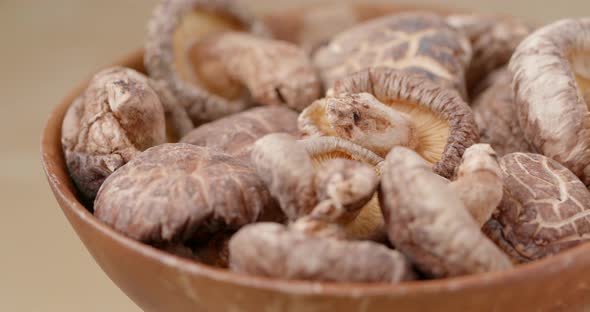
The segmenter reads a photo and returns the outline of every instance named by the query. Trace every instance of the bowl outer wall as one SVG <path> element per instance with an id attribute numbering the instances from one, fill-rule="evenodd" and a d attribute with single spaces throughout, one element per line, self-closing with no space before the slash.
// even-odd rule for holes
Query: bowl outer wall
<path id="1" fill-rule="evenodd" d="M 131 239 L 117 232 L 94 217 L 77 199 L 76 192 L 67 172 L 60 141 L 62 120 L 67 109 L 72 102 L 84 89 L 88 82 L 84 82 L 69 95 L 51 114 L 42 135 L 41 149 L 43 166 L 50 186 L 64 214 L 88 250 L 109 278 L 139 306 L 146 311 L 376 311 L 590 311 L 590 244 L 584 244 L 548 258 L 519 266 L 512 270 L 430 281 L 415 281 L 395 285 L 379 284 L 343 284 L 289 281 L 249 276 L 211 267 L 172 255 Z M 137 51 L 115 64 L 143 71 L 143 51 Z"/>

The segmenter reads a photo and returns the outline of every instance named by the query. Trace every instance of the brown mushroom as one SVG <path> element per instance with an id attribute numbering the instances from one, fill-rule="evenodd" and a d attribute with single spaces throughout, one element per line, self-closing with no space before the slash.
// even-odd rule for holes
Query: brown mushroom
<path id="1" fill-rule="evenodd" d="M 293 134 L 297 133 L 297 113 L 283 106 L 267 106 L 263 107 L 257 107 L 207 123 L 193 130 L 179 141 L 185 143 L 213 148 L 232 155 L 241 155 L 248 157 L 251 145 L 258 139 L 268 134 L 278 132 L 283 132 Z"/>
<path id="2" fill-rule="evenodd" d="M 377 171 L 382 158 L 363 148 L 348 141 L 332 137 L 322 137 L 297 141 L 287 134 L 272 134 L 264 137 L 256 142 L 252 150 L 252 162 L 271 193 L 279 202 L 286 215 L 292 220 L 308 215 L 319 205 L 326 205 L 326 208 L 333 209 L 336 205 L 340 211 L 348 211 L 342 219 L 334 220 L 342 225 L 347 236 L 356 239 L 370 239 L 379 240 L 383 235 L 383 220 L 377 200 L 373 195 L 377 182 L 377 177 L 363 169 L 349 163 L 334 163 L 334 159 L 345 159 L 354 160 L 369 165 Z M 355 187 L 354 191 L 346 188 Z M 345 177 L 344 181 L 337 182 Z"/>
<path id="3" fill-rule="evenodd" d="M 359 23 L 367 20 L 390 14 L 400 9 L 398 5 L 371 3 L 339 3 L 324 3 L 294 8 L 279 12 L 274 12 L 264 17 L 264 22 L 273 34 L 273 37 L 295 43 L 303 48 L 307 52 L 312 53 L 318 48 L 328 42 L 334 35 Z"/>
<path id="4" fill-rule="evenodd" d="M 446 18 L 448 24 L 463 32 L 467 37 L 471 43 L 473 54 L 472 58 L 466 73 L 466 78 L 467 88 L 471 97 L 477 96 L 477 92 L 474 89 L 479 83 L 483 79 L 494 70 L 499 68 L 508 63 L 515 49 L 522 40 L 534 30 L 535 26 L 532 24 L 512 17 L 493 15 L 469 14 L 458 14 L 456 15 L 451 15 Z"/>
<path id="5" fill-rule="evenodd" d="M 165 142 L 166 138 L 164 112 L 158 96 L 148 84 L 146 76 L 129 68 L 113 67 L 102 71 L 95 75 L 84 93 L 76 99 L 65 115 L 62 127 L 62 144 L 68 169 L 75 184 L 85 199 L 92 200 L 106 177 L 147 148 Z"/>
<path id="6" fill-rule="evenodd" d="M 515 98 L 517 116 L 525 137 L 535 150 L 563 164 L 581 179 L 586 185 L 590 185 L 590 127 L 588 106 L 590 102 L 590 90 L 589 86 L 590 76 L 590 18 L 562 20 L 540 28 L 524 40 L 518 47 L 510 61 L 509 68 L 513 75 L 513 87 Z"/>
<path id="7" fill-rule="evenodd" d="M 442 87 L 422 77 L 399 70 L 380 68 L 373 68 L 356 73 L 338 81 L 334 88 L 334 96 L 316 101 L 301 113 L 298 121 L 299 129 L 303 136 L 336 136 L 344 138 L 371 150 L 381 156 L 385 156 L 392 147 L 397 145 L 406 146 L 414 149 L 429 162 L 434 165 L 435 172 L 449 178 L 453 175 L 455 168 L 459 163 L 464 150 L 478 140 L 477 129 L 471 111 L 468 106 L 454 90 Z"/>
<path id="8" fill-rule="evenodd" d="M 480 83 L 482 91 L 474 100 L 472 108 L 474 117 L 479 130 L 480 142 L 490 144 L 495 151 L 501 156 L 514 152 L 529 152 L 534 151 L 526 140 L 518 122 L 511 84 L 512 79 L 512 75 L 506 68 L 502 68 L 493 72 Z"/>
<path id="9" fill-rule="evenodd" d="M 128 236 L 144 242 L 153 243 L 169 242 L 180 243 L 223 230 L 235 230 L 248 223 L 259 221 L 281 221 L 284 217 L 252 166 L 246 161 L 208 148 L 180 143 L 159 145 L 145 151 L 107 178 L 100 190 L 95 201 L 95 216 Z"/>
<path id="10" fill-rule="evenodd" d="M 502 201 L 492 218 L 484 228 L 485 232 L 499 244 L 512 257 L 515 262 L 525 262 L 542 258 L 590 240 L 590 193 L 582 182 L 569 170 L 554 160 L 539 154 L 517 153 L 512 153 L 501 158 L 500 163 L 504 179 L 504 193 Z"/>
<path id="11" fill-rule="evenodd" d="M 377 67 L 383 67 L 401 69 L 420 74 L 440 84 L 455 89 L 460 92 L 462 96 L 466 97 L 464 73 L 471 59 L 471 48 L 468 40 L 462 33 L 447 25 L 443 17 L 435 14 L 423 12 L 413 12 L 384 17 L 360 24 L 335 36 L 328 45 L 319 49 L 314 55 L 313 59 L 314 63 L 319 70 L 326 89 L 333 87 L 336 80 L 363 69 Z"/>
<path id="12" fill-rule="evenodd" d="M 409 257 L 422 272 L 431 277 L 444 277 L 506 269 L 512 267 L 509 258 L 482 233 L 479 226 L 469 213 L 450 185 L 432 171 L 431 166 L 415 152 L 404 147 L 395 147 L 388 155 L 384 163 L 379 197 L 385 218 L 389 238 L 395 247 Z"/>
<path id="13" fill-rule="evenodd" d="M 320 84 L 310 61 L 302 50 L 289 43 L 260 37 L 255 34 L 265 35 L 267 31 L 259 21 L 253 19 L 246 11 L 231 0 L 164 0 L 157 8 L 149 24 L 145 60 L 146 67 L 154 80 L 163 83 L 175 98 L 179 106 L 183 107 L 196 125 L 240 111 L 253 104 L 253 100 L 265 104 L 285 104 L 295 109 L 302 109 L 319 96 Z M 250 30 L 253 34 L 245 33 Z"/>
<path id="14" fill-rule="evenodd" d="M 502 198 L 503 190 L 502 176 L 495 151 L 487 144 L 475 144 L 466 149 L 461 163 L 457 171 L 455 180 L 449 184 L 454 192 L 461 200 L 465 207 L 480 226 L 487 222 L 492 214 L 496 209 Z"/>
<path id="15" fill-rule="evenodd" d="M 394 283 L 404 280 L 415 279 L 409 263 L 401 253 L 376 243 L 339 240 L 309 235 L 283 225 L 270 223 L 258 223 L 244 227 L 233 236 L 229 243 L 230 257 L 230 270 L 269 277 L 278 277 L 288 279 L 342 282 L 375 282 Z"/>

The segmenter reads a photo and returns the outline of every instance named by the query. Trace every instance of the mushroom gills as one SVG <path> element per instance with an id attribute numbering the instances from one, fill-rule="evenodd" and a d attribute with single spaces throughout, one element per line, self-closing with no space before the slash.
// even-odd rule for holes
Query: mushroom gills
<path id="1" fill-rule="evenodd" d="M 416 137 L 417 137 L 415 151 L 427 161 L 431 164 L 438 162 L 441 158 L 448 140 L 449 134 L 449 126 L 447 122 L 439 117 L 431 111 L 408 102 L 402 101 L 390 101 L 385 103 L 390 107 L 398 111 L 407 115 L 413 124 Z"/>
<path id="2" fill-rule="evenodd" d="M 584 100 L 585 101 L 588 108 L 590 111 L 590 78 L 585 77 L 580 74 L 575 74 L 575 78 L 582 95 Z"/>
<path id="3" fill-rule="evenodd" d="M 198 10 L 193 10 L 182 18 L 174 33 L 173 39 L 175 64 L 181 79 L 189 83 L 198 85 L 202 83 L 202 79 L 199 79 L 198 60 L 195 60 L 195 46 L 199 46 L 199 42 L 205 37 L 209 37 L 213 34 L 230 31 L 239 31 L 245 29 L 244 25 L 235 18 L 229 15 L 218 12 L 205 12 Z M 221 95 L 219 90 L 212 89 L 210 92 Z M 215 70 L 213 66 L 204 70 L 210 71 Z M 230 97 L 234 97 L 235 91 L 231 90 Z M 223 94 L 229 94 L 224 91 Z M 211 87 L 206 85 L 205 87 Z"/>
<path id="4" fill-rule="evenodd" d="M 348 224 L 342 226 L 347 237 L 351 237 L 358 240 L 379 240 L 385 236 L 384 225 L 384 220 L 378 200 L 377 193 L 371 199 L 361 210 L 356 218 Z M 352 160 L 363 161 L 350 154 L 340 151 L 330 151 L 332 152 L 323 153 L 311 156 L 314 168 L 317 171 L 322 165 L 322 164 L 331 159 L 340 158 Z M 374 170 L 379 177 L 380 173 L 379 166 L 375 166 Z"/>

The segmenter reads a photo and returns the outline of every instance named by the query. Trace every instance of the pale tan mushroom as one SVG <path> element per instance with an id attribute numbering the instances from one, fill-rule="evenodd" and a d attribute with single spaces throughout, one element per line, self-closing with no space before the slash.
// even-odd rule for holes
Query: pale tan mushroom
<path id="1" fill-rule="evenodd" d="M 144 150 L 152 146 L 164 143 L 166 139 L 166 130 L 164 112 L 158 96 L 150 86 L 147 79 L 143 74 L 129 68 L 115 67 L 98 72 L 92 79 L 88 87 L 81 96 L 76 99 L 65 115 L 62 126 L 62 144 L 69 173 L 84 199 L 93 200 L 104 179 Z"/>
<path id="2" fill-rule="evenodd" d="M 419 270 L 432 277 L 445 277 L 507 269 L 512 266 L 508 257 L 481 232 L 480 227 L 448 183 L 433 172 L 430 165 L 415 152 L 404 147 L 395 147 L 388 155 L 382 170 L 382 179 L 379 196 L 385 219 L 389 238 L 395 247 L 409 257 Z"/>
<path id="3" fill-rule="evenodd" d="M 477 128 L 470 109 L 456 91 L 442 87 L 422 77 L 399 70 L 379 68 L 360 71 L 336 82 L 333 96 L 316 101 L 300 114 L 298 122 L 299 129 L 304 137 L 329 136 L 341 137 L 364 147 L 383 157 L 393 146 L 404 146 L 412 148 L 434 166 L 436 172 L 448 178 L 452 177 L 455 168 L 459 163 L 464 150 L 478 140 Z"/>
<path id="4" fill-rule="evenodd" d="M 346 241 L 322 236 L 310 235 L 301 231 L 278 224 L 268 223 L 258 223 L 244 227 L 233 236 L 229 243 L 230 257 L 230 270 L 263 276 L 300 280 L 343 282 L 372 282 L 395 283 L 405 280 L 416 279 L 409 262 L 404 255 L 377 243 L 364 241 Z"/>
<path id="5" fill-rule="evenodd" d="M 463 33 L 449 26 L 442 16 L 426 12 L 407 12 L 376 19 L 360 24 L 335 36 L 328 45 L 317 50 L 313 58 L 314 63 L 319 70 L 326 89 L 332 88 L 336 80 L 363 69 L 381 67 L 400 69 L 419 74 L 447 87 L 456 89 L 465 99 L 467 95 L 465 84 L 465 71 L 471 59 L 472 50 L 469 42 Z"/>
<path id="6" fill-rule="evenodd" d="M 509 68 L 513 75 L 513 86 L 518 118 L 525 137 L 535 150 L 563 164 L 581 179 L 586 185 L 590 185 L 590 126 L 588 105 L 590 104 L 590 18 L 562 20 L 540 28 L 528 37 L 518 46 L 509 64 Z"/>
<path id="7" fill-rule="evenodd" d="M 322 137 L 297 141 L 293 137 L 286 134 L 270 134 L 256 141 L 252 150 L 252 161 L 259 175 L 265 182 L 271 193 L 279 202 L 286 215 L 292 220 L 311 214 L 316 207 L 325 205 L 326 210 L 338 208 L 340 212 L 347 211 L 343 217 L 333 221 L 341 224 L 347 236 L 356 239 L 381 239 L 383 235 L 383 218 L 376 198 L 373 194 L 378 181 L 376 175 L 382 158 L 367 150 L 348 141 L 332 137 Z M 369 165 L 376 173 L 370 174 L 361 167 L 334 162 L 334 160 L 352 160 Z M 338 183 L 338 179 L 342 179 L 347 177 L 342 183 Z M 354 190 L 346 189 L 353 186 Z M 334 183 L 327 186 L 327 182 Z"/>

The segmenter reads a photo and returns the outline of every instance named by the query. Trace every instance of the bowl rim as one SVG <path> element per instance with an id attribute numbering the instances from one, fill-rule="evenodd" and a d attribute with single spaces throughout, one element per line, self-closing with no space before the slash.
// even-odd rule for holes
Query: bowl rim
<path id="1" fill-rule="evenodd" d="M 65 181 L 56 174 L 56 170 L 64 170 L 67 177 L 67 170 L 60 165 L 60 157 L 64 158 L 61 143 L 61 126 L 65 113 L 75 97 L 79 95 L 89 82 L 88 78 L 77 87 L 57 106 L 53 109 L 43 130 L 41 138 L 41 146 L 42 164 L 45 174 L 57 200 L 66 204 L 60 206 L 64 212 L 69 212 L 86 226 L 91 227 L 126 249 L 181 272 L 222 282 L 261 289 L 304 295 L 359 296 L 377 296 L 386 294 L 390 296 L 446 290 L 473 289 L 491 286 L 495 284 L 505 284 L 524 279 L 532 275 L 546 275 L 555 276 L 571 267 L 574 262 L 590 263 L 590 241 L 545 258 L 519 265 L 507 270 L 474 274 L 440 279 L 408 281 L 395 284 L 377 283 L 351 283 L 319 282 L 299 280 L 288 280 L 250 275 L 214 267 L 174 255 L 127 237 L 99 220 L 83 206 L 69 187 L 71 180 Z M 143 60 L 143 50 L 138 50 L 112 64 L 112 66 L 132 66 L 138 63 L 138 59 Z"/>

